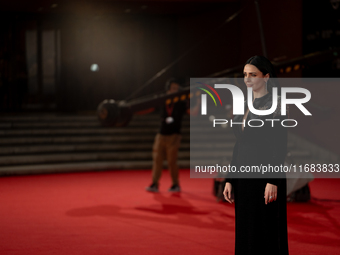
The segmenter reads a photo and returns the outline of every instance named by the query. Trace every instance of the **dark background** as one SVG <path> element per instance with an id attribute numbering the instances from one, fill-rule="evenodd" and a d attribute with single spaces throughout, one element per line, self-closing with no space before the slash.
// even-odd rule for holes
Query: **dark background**
<path id="1" fill-rule="evenodd" d="M 48 110 L 69 112 L 93 111 L 104 98 L 112 98 L 118 100 L 126 99 L 152 77 L 176 59 L 181 58 L 148 86 L 132 97 L 137 97 L 162 91 L 166 80 L 173 75 L 187 82 L 190 77 L 205 77 L 220 71 L 242 65 L 250 56 L 262 54 L 261 39 L 255 3 L 251 0 L 207 1 L 123 1 L 93 0 L 85 1 L 63 0 L 33 1 L 13 0 L 0 3 L 0 38 L 1 112 Z M 258 0 L 261 13 L 267 56 L 271 61 L 279 63 L 318 51 L 328 50 L 338 46 L 340 34 L 339 17 L 340 7 L 334 1 L 276 0 Z M 331 61 L 311 65 L 308 69 L 281 73 L 280 77 L 338 77 L 340 68 L 339 59 L 336 53 Z M 243 10 L 231 22 L 225 21 L 239 10 Z M 89 67 L 96 62 L 100 71 L 92 72 Z"/>

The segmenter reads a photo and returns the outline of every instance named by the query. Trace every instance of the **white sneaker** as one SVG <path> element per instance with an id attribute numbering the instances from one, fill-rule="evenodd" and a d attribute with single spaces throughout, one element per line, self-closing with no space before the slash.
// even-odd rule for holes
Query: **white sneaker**
<path id="1" fill-rule="evenodd" d="M 168 191 L 171 192 L 180 192 L 181 190 L 180 186 L 178 185 L 172 185 L 169 189 Z"/>
<path id="2" fill-rule="evenodd" d="M 157 185 L 153 183 L 154 184 L 152 184 L 144 189 L 146 189 L 146 191 L 153 192 L 159 192 L 158 185 Z"/>

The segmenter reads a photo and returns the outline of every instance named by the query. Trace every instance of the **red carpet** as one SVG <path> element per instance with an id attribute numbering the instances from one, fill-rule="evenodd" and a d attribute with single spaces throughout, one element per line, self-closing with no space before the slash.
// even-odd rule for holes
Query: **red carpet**
<path id="1" fill-rule="evenodd" d="M 217 203 L 212 195 L 212 179 L 190 179 L 188 170 L 181 171 L 181 181 L 183 192 L 179 195 L 167 193 L 170 183 L 169 173 L 164 171 L 159 194 L 148 193 L 143 190 L 150 182 L 151 171 L 118 171 L 83 173 L 11 177 L 0 178 L 0 255 L 15 254 L 25 255 L 36 254 L 70 254 L 74 255 L 101 254 L 209 254 L 234 254 L 234 213 L 233 206 L 225 203 Z M 288 229 L 290 254 L 340 254 L 340 180 L 317 179 L 310 183 L 313 199 L 308 203 L 288 203 Z"/>

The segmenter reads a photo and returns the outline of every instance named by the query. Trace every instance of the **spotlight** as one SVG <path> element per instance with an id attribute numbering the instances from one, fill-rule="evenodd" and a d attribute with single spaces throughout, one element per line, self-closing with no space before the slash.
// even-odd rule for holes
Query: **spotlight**
<path id="1" fill-rule="evenodd" d="M 90 69 L 92 72 L 96 72 L 99 71 L 99 68 L 98 64 L 92 64 L 90 68 Z"/>

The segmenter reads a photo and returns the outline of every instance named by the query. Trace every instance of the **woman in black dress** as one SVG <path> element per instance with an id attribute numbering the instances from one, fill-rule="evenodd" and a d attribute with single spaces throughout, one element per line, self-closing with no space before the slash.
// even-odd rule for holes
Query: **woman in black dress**
<path id="1" fill-rule="evenodd" d="M 284 172 L 270 173 L 248 173 L 241 176 L 237 173 L 228 173 L 224 193 L 225 199 L 232 204 L 235 200 L 235 254 L 262 254 L 288 255 L 288 250 L 286 202 L 286 180 Z M 261 56 L 254 56 L 247 61 L 244 67 L 244 81 L 247 87 L 252 87 L 253 93 L 253 105 L 255 109 L 264 110 L 271 108 L 273 101 L 272 91 L 273 87 L 277 87 L 278 99 L 276 110 L 271 114 L 263 116 L 256 115 L 249 111 L 247 101 L 245 101 L 245 115 L 235 115 L 233 122 L 244 123 L 246 124 L 233 125 L 233 130 L 237 140 L 233 150 L 231 165 L 240 171 L 240 167 L 266 165 L 277 166 L 284 165 L 287 149 L 287 130 L 281 125 L 281 121 L 264 121 L 268 119 L 277 119 L 281 120 L 288 117 L 281 115 L 281 108 L 280 91 L 275 81 L 276 76 L 272 65 L 269 60 Z M 250 119 L 259 119 L 263 120 L 264 125 L 260 127 L 251 127 L 250 125 L 260 126 L 259 120 L 248 125 Z M 234 201 L 231 196 L 232 188 L 234 192 Z"/>

